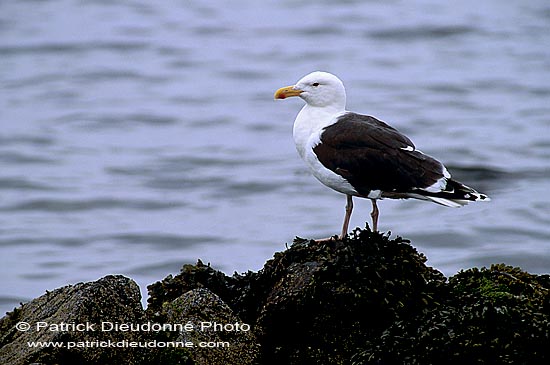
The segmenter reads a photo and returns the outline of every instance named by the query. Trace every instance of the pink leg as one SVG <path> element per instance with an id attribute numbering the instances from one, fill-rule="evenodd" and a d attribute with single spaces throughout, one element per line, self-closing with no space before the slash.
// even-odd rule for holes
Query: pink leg
<path id="1" fill-rule="evenodd" d="M 344 220 L 341 234 L 340 239 L 343 239 L 347 234 L 350 220 L 353 208 L 353 202 L 352 197 L 351 195 L 347 195 L 347 203 L 345 208 L 345 212 L 346 212 Z"/>
<path id="2" fill-rule="evenodd" d="M 378 227 L 378 221 L 379 211 L 377 206 L 376 199 L 371 199 L 373 209 L 371 213 L 371 215 L 373 226 L 372 228 L 374 233 L 378 231 L 377 225 Z"/>

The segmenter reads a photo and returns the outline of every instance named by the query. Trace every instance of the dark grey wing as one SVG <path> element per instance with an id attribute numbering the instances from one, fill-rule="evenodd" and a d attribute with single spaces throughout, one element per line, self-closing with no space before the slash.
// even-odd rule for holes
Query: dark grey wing
<path id="1" fill-rule="evenodd" d="M 347 113 L 339 118 L 337 122 L 325 128 L 321 135 L 321 142 L 314 148 L 314 152 L 323 165 L 348 180 L 360 194 L 366 195 L 372 190 L 380 190 L 384 192 L 407 193 L 426 188 L 431 186 L 444 176 L 445 169 L 440 162 L 416 150 L 411 140 L 394 128 L 373 117 L 354 113 Z"/>

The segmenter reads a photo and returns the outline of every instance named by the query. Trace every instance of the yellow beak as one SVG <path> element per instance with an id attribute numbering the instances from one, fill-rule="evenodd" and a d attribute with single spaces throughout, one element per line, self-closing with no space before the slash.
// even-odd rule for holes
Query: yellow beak
<path id="1" fill-rule="evenodd" d="M 294 86 L 288 86 L 279 89 L 275 92 L 274 97 L 276 99 L 284 99 L 288 97 L 300 96 L 299 95 L 304 91 L 295 88 Z"/>

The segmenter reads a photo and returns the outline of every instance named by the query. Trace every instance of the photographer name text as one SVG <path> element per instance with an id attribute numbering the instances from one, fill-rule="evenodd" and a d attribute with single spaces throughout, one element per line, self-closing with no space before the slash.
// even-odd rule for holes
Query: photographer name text
<path id="1" fill-rule="evenodd" d="M 189 322 L 185 323 L 157 323 L 153 322 L 137 323 L 124 323 L 105 321 L 98 323 L 92 323 L 88 322 L 80 323 L 67 323 L 63 322 L 57 323 L 51 323 L 44 321 L 39 321 L 33 324 L 26 322 L 19 322 L 16 326 L 17 330 L 21 331 L 25 331 L 33 330 L 37 332 L 153 332 L 170 331 L 185 332 L 202 331 L 225 332 L 246 332 L 250 331 L 250 325 L 238 322 L 230 323 L 222 323 L 205 321 L 196 323 Z"/>

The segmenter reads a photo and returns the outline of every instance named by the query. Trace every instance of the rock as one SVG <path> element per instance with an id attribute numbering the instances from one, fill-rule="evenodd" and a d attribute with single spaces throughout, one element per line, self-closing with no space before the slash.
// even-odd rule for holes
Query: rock
<path id="1" fill-rule="evenodd" d="M 261 364 L 292 364 L 315 363 L 335 364 L 347 362 L 370 338 L 378 335 L 399 318 L 422 311 L 427 301 L 446 280 L 441 273 L 424 265 L 426 258 L 401 238 L 390 240 L 388 235 L 357 230 L 351 238 L 344 241 L 333 240 L 321 243 L 299 240 L 287 251 L 275 255 L 260 272 L 224 277 L 210 267 L 199 262 L 195 267 L 186 266 L 178 276 L 169 278 L 150 286 L 150 303 L 158 303 L 170 300 L 178 293 L 177 286 L 183 291 L 196 287 L 207 287 L 222 298 L 240 318 L 252 324 L 262 347 Z"/>
<path id="2" fill-rule="evenodd" d="M 259 353 L 259 348 L 250 326 L 239 319 L 227 305 L 216 295 L 206 289 L 195 289 L 185 293 L 170 303 L 165 303 L 163 310 L 167 323 L 186 323 L 194 330 L 180 331 L 174 340 L 193 344 L 194 348 L 191 352 L 191 358 L 195 364 L 204 365 L 216 364 L 239 365 L 253 364 Z"/>
<path id="3" fill-rule="evenodd" d="M 102 331 L 100 327 L 101 322 L 121 323 L 141 323 L 146 320 L 140 303 L 141 295 L 138 285 L 132 280 L 122 276 L 108 276 L 95 282 L 81 283 L 57 289 L 46 294 L 23 305 L 0 320 L 0 364 L 25 365 L 32 363 L 59 364 L 136 364 L 141 362 L 144 353 L 139 349 L 131 348 L 115 348 L 83 347 L 86 342 L 99 344 L 98 341 L 110 341 L 114 343 L 124 340 L 139 340 L 141 332 Z M 29 341 L 55 342 L 64 343 L 62 348 L 28 346 Z M 18 331 L 15 324 L 23 322 L 28 323 L 30 327 L 29 331 Z M 71 328 L 71 324 L 88 324 L 93 327 Z"/>
<path id="4" fill-rule="evenodd" d="M 196 288 L 207 288 L 218 295 L 245 322 L 253 325 L 255 335 L 261 346 L 259 364 L 389 364 L 492 363 L 513 364 L 533 364 L 550 363 L 548 331 L 550 327 L 550 277 L 546 275 L 531 275 L 505 265 L 496 265 L 488 269 L 473 269 L 459 273 L 448 280 L 438 271 L 425 265 L 427 259 L 412 247 L 408 241 L 399 237 L 392 239 L 386 234 L 357 229 L 346 239 L 318 243 L 298 238 L 288 250 L 276 254 L 259 272 L 229 277 L 199 261 L 197 265 L 185 265 L 180 274 L 150 286 L 150 309 L 158 312 L 163 303 L 172 301 L 184 292 Z"/>
<path id="5" fill-rule="evenodd" d="M 267 263 L 261 274 L 273 283 L 259 312 L 256 322 L 256 328 L 264 353 L 263 364 L 302 364 L 309 361 L 326 364 L 347 364 L 352 357 L 369 339 L 379 336 L 383 330 L 399 319 L 423 312 L 429 298 L 434 296 L 446 280 L 441 273 L 425 265 L 426 258 L 420 254 L 405 240 L 398 238 L 390 240 L 389 236 L 367 231 L 357 231 L 343 242 L 335 240 L 321 243 L 298 241 L 288 250 Z"/>
<path id="6" fill-rule="evenodd" d="M 550 275 L 532 275 L 514 267 L 498 264 L 488 268 L 464 270 L 450 278 L 445 292 L 432 300 L 429 310 L 393 323 L 378 337 L 370 340 L 362 353 L 358 354 L 355 359 L 356 364 L 374 363 L 379 364 L 411 363 L 420 364 L 546 364 L 550 363 Z"/>
<path id="7" fill-rule="evenodd" d="M 109 276 L 94 282 L 60 288 L 24 305 L 0 321 L 0 363 L 10 365 L 35 363 L 54 364 L 132 364 L 136 365 L 251 364 L 461 364 L 469 363 L 530 364 L 550 364 L 550 276 L 529 274 L 519 269 L 501 264 L 485 268 L 462 271 L 448 280 L 438 271 L 426 265 L 426 258 L 402 238 L 357 228 L 348 238 L 319 242 L 297 239 L 289 249 L 274 255 L 260 271 L 228 276 L 199 261 L 196 265 L 184 265 L 180 273 L 149 286 L 150 297 L 147 312 L 141 309 L 139 290 L 132 280 L 119 276 Z M 69 323 L 111 323 L 179 325 L 178 330 L 146 331 L 108 331 L 36 330 L 38 321 L 52 324 Z M 137 341 L 164 344 L 155 348 L 101 348 L 88 346 L 69 349 L 66 344 L 86 341 Z M 27 341 L 57 341 L 66 345 L 60 348 L 27 347 Z M 19 333 L 15 328 L 18 322 L 29 322 L 31 330 Z M 169 342 L 180 347 L 167 346 Z"/>
<path id="8" fill-rule="evenodd" d="M 175 276 L 169 275 L 164 279 L 148 286 L 148 290 L 149 294 L 147 311 L 149 316 L 153 317 L 160 314 L 164 303 L 173 301 L 188 291 L 198 288 L 207 287 L 225 301 L 235 295 L 235 291 L 233 288 L 235 284 L 235 279 L 228 277 L 223 273 L 214 269 L 209 265 L 204 265 L 199 259 L 196 265 L 191 265 L 187 264 L 182 267 L 180 274 Z"/>

